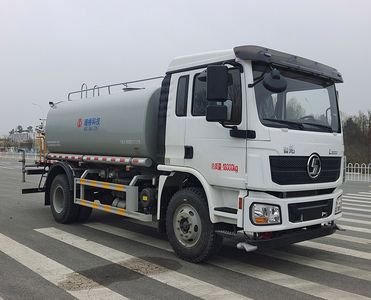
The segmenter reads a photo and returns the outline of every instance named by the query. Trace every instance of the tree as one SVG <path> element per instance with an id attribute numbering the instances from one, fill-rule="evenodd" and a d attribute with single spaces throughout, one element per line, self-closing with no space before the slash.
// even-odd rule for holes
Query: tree
<path id="1" fill-rule="evenodd" d="M 33 127 L 32 126 L 28 126 L 27 129 L 28 132 L 31 133 L 33 132 Z"/>
<path id="2" fill-rule="evenodd" d="M 286 112 L 288 121 L 289 120 L 297 120 L 304 116 L 305 114 L 305 110 L 297 100 L 298 99 L 292 98 L 287 102 Z"/>
<path id="3" fill-rule="evenodd" d="M 1 141 L 1 146 L 5 148 L 6 149 L 12 146 L 12 144 L 9 138 L 5 138 L 5 137 L 2 139 L 0 139 Z"/>
<path id="4" fill-rule="evenodd" d="M 360 112 L 356 115 L 351 116 L 344 118 L 343 123 L 343 131 L 344 139 L 345 153 L 348 162 L 357 163 L 371 163 L 371 111 L 368 111 L 367 114 Z"/>
<path id="5" fill-rule="evenodd" d="M 23 127 L 20 125 L 19 124 L 16 128 L 16 132 L 20 133 L 23 132 Z"/>

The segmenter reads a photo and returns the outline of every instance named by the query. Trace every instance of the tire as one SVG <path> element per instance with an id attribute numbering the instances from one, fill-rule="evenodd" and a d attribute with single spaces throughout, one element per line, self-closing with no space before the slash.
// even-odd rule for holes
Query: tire
<path id="1" fill-rule="evenodd" d="M 176 192 L 171 199 L 168 206 L 166 216 L 166 230 L 169 241 L 175 252 L 181 259 L 195 263 L 199 263 L 205 261 L 217 252 L 220 248 L 222 244 L 222 237 L 215 234 L 214 226 L 211 222 L 209 216 L 209 211 L 205 194 L 201 188 L 189 187 Z"/>
<path id="2" fill-rule="evenodd" d="M 50 198 L 51 210 L 54 218 L 56 222 L 65 224 L 74 222 L 78 219 L 79 213 L 79 206 L 73 203 L 73 193 L 70 189 L 68 181 L 66 175 L 61 174 L 56 176 L 53 180 L 51 185 L 50 194 Z"/>

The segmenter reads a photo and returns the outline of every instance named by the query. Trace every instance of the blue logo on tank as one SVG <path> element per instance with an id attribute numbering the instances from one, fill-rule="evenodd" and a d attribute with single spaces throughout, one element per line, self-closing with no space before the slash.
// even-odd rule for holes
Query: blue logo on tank
<path id="1" fill-rule="evenodd" d="M 83 130 L 86 131 L 95 131 L 99 129 L 101 121 L 101 118 L 99 117 L 93 117 L 89 118 L 85 118 L 83 122 Z"/>

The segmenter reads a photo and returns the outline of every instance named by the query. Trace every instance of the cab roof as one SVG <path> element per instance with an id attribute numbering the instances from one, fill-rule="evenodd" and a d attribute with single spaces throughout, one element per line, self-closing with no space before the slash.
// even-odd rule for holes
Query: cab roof
<path id="1" fill-rule="evenodd" d="M 211 64 L 220 63 L 226 61 L 235 60 L 236 56 L 232 48 L 228 50 L 222 50 L 209 52 L 205 52 L 186 56 L 177 57 L 172 60 L 168 68 L 167 73 L 174 73 L 179 72 L 185 70 L 198 68 L 204 66 Z"/>
<path id="2" fill-rule="evenodd" d="M 311 74 L 317 76 L 328 78 L 336 82 L 343 82 L 342 76 L 336 69 L 309 59 L 259 46 L 251 45 L 247 45 L 243 46 L 239 46 L 232 49 L 219 51 L 208 52 L 174 58 L 170 64 L 167 71 L 168 74 L 205 67 L 212 64 L 220 64 L 224 62 L 233 61 L 237 58 L 257 62 L 269 64 L 280 67 L 293 69 L 302 72 Z"/>

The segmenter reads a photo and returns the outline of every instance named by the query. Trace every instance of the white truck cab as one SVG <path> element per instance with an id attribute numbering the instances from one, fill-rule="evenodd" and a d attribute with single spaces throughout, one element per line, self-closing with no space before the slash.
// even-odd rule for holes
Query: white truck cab
<path id="1" fill-rule="evenodd" d="M 164 164 L 158 166 L 158 170 L 189 173 L 195 176 L 202 184 L 207 197 L 210 218 L 213 223 L 224 223 L 236 225 L 237 230 L 256 238 L 261 232 L 260 244 L 274 244 L 276 233 L 285 239 L 284 231 L 295 232 L 293 241 L 304 240 L 309 228 L 329 224 L 341 216 L 342 174 L 344 149 L 335 83 L 343 81 L 337 70 L 309 60 L 256 46 L 242 46 L 231 50 L 206 53 L 174 59 L 168 68 L 169 88 L 167 107 Z M 208 99 L 210 65 L 216 70 L 225 68 L 227 75 L 226 98 Z M 209 105 L 227 108 L 227 117 L 208 121 Z M 280 90 L 273 82 L 268 89 L 265 78 L 276 71 L 277 81 L 283 78 L 287 85 Z M 333 225 L 311 233 L 312 238 L 316 234 L 327 234 L 333 231 Z M 251 240 L 251 245 L 260 245 L 256 240 Z M 218 81 L 219 86 L 222 90 L 223 82 Z M 199 80 L 203 76 L 209 80 Z"/>

